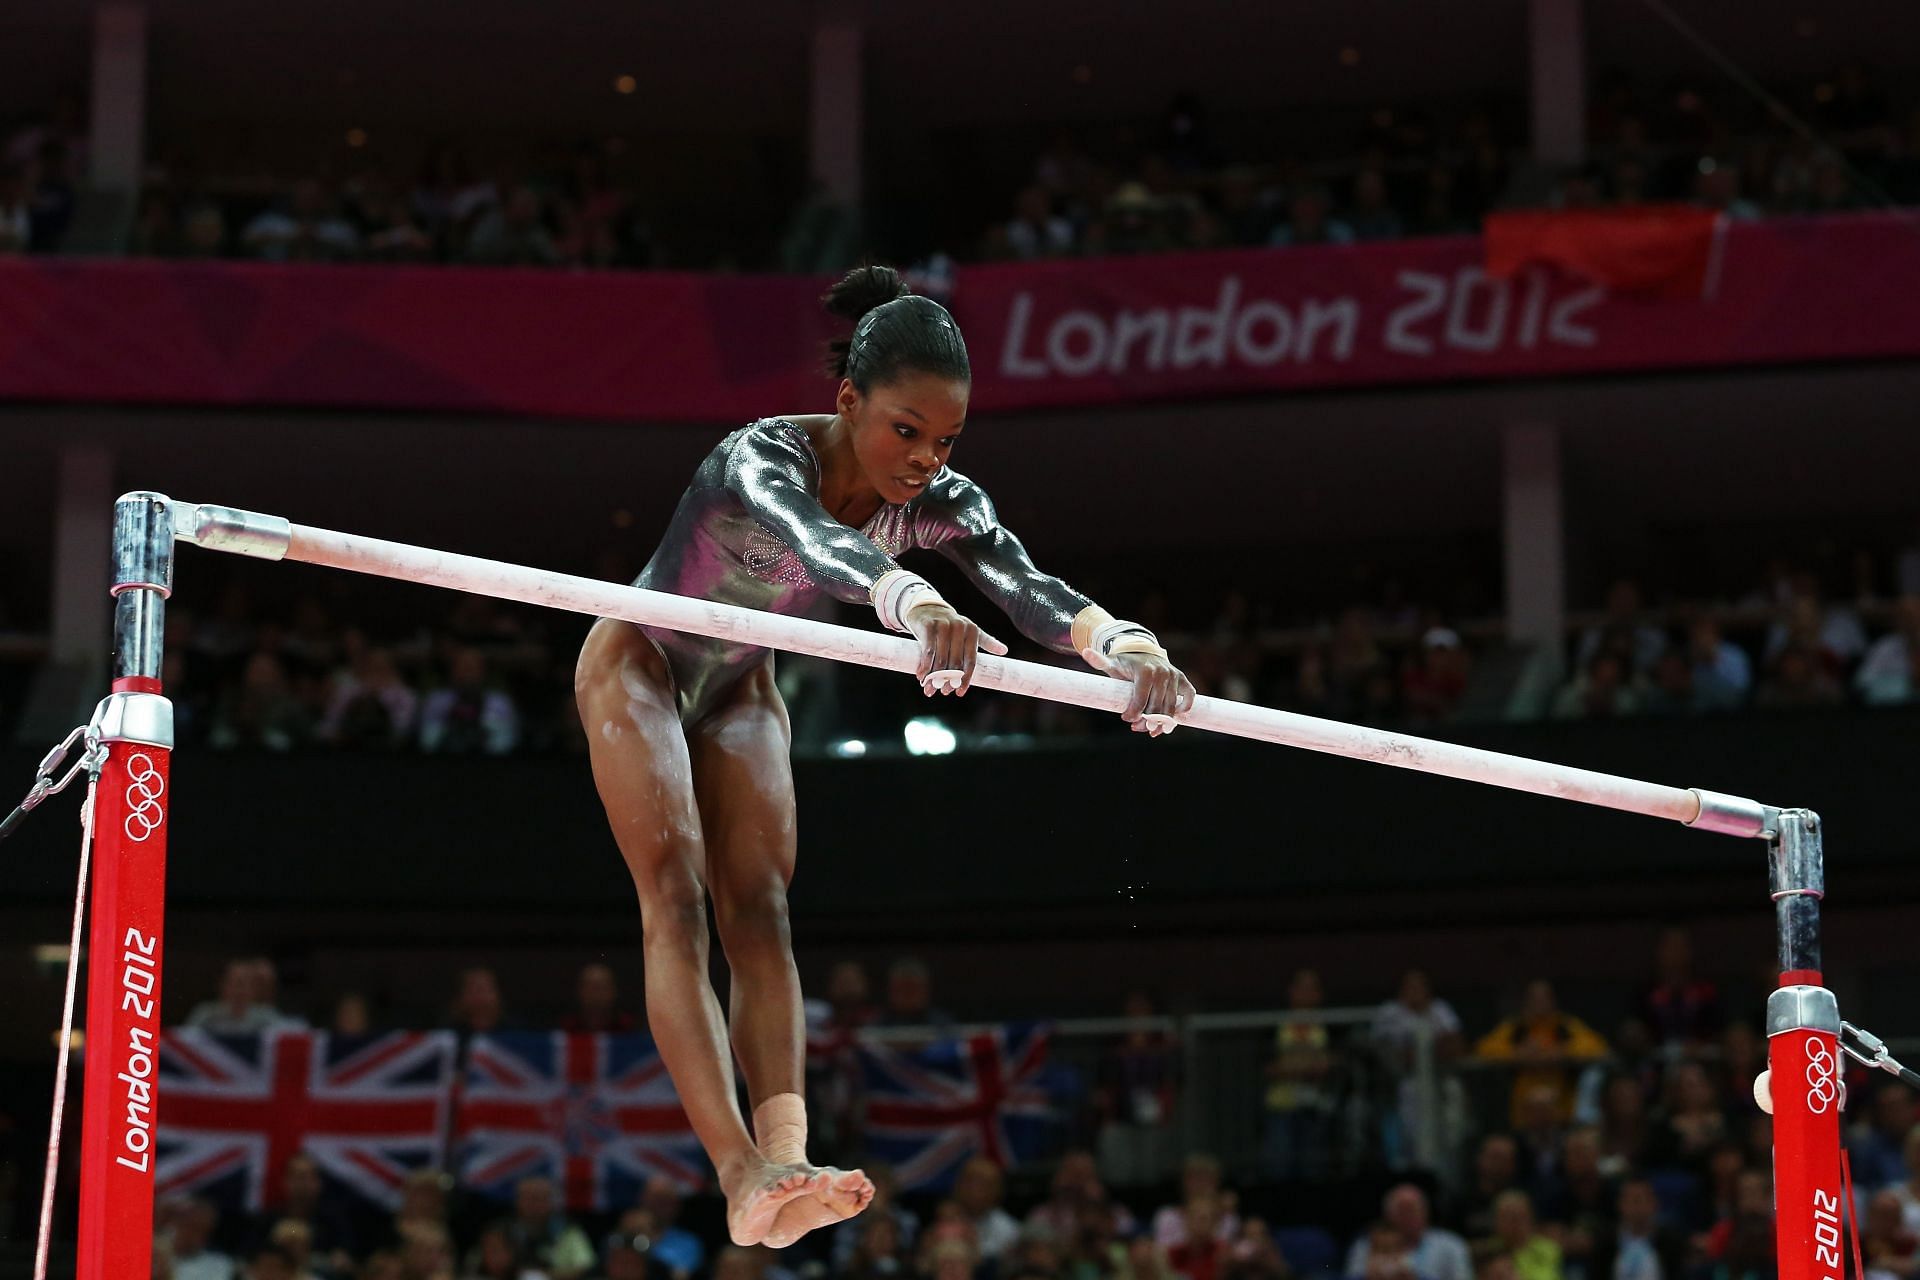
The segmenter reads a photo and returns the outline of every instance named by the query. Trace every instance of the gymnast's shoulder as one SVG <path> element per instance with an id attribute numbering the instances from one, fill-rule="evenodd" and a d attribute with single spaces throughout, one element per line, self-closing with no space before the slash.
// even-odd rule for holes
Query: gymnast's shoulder
<path id="1" fill-rule="evenodd" d="M 696 473 L 695 486 L 729 487 L 742 479 L 742 469 L 755 474 L 818 473 L 819 466 L 805 418 L 765 417 L 735 428 L 715 445 Z"/>
<path id="2" fill-rule="evenodd" d="M 934 539 L 966 537 L 984 533 L 998 527 L 998 516 L 992 501 L 982 486 L 965 475 L 948 466 L 942 468 L 928 485 L 926 491 L 912 501 L 916 516 L 916 527 Z"/>

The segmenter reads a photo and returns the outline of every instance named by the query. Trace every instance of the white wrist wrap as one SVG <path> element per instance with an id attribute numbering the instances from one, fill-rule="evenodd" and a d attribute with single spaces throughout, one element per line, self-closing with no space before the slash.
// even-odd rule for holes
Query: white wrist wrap
<path id="1" fill-rule="evenodd" d="M 931 603 L 946 603 L 929 583 L 919 575 L 902 569 L 895 569 L 883 575 L 875 584 L 871 593 L 872 602 L 882 625 L 896 632 L 909 631 L 905 619 L 914 608 Z"/>
<path id="2" fill-rule="evenodd" d="M 1112 615 L 1097 605 L 1089 604 L 1076 615 L 1071 625 L 1071 641 L 1075 652 L 1084 652 L 1091 647 L 1093 629 L 1103 624 L 1113 621 Z"/>
<path id="3" fill-rule="evenodd" d="M 1150 631 L 1136 623 L 1114 618 L 1092 629 L 1089 647 L 1104 657 L 1128 653 L 1148 655 L 1165 660 L 1167 653 Z"/>
<path id="4" fill-rule="evenodd" d="M 1102 659 L 1121 653 L 1147 654 L 1165 660 L 1167 653 L 1150 631 L 1139 624 L 1116 618 L 1097 605 L 1088 605 L 1074 618 L 1071 629 L 1071 640 L 1076 651 L 1085 654 L 1090 650 Z"/>

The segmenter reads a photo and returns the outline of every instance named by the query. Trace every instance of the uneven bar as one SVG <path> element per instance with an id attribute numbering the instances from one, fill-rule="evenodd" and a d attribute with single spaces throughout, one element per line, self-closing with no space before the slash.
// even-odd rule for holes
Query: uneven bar
<path id="1" fill-rule="evenodd" d="M 917 666 L 917 647 L 905 638 L 307 526 L 232 508 L 176 505 L 176 536 L 207 548 L 267 558 L 283 558 L 685 632 L 907 673 Z M 1675 821 L 1726 834 L 1755 838 L 1769 836 L 1775 811 L 1749 799 L 1634 780 L 1480 749 L 1203 696 L 1180 723 L 1222 733 Z M 982 654 L 974 685 L 1111 712 L 1122 710 L 1129 699 L 1125 684 L 1104 676 Z"/>

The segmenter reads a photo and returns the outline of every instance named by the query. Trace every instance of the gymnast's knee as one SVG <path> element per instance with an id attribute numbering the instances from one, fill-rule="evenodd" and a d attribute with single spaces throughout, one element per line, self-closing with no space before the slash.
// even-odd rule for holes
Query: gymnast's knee
<path id="1" fill-rule="evenodd" d="M 636 874 L 635 881 L 640 901 L 644 935 L 650 944 L 704 948 L 707 940 L 706 892 L 697 875 L 685 867 L 643 875 Z"/>
<path id="2" fill-rule="evenodd" d="M 770 876 L 746 885 L 714 885 L 715 918 L 722 944 L 732 965 L 776 954 L 783 962 L 790 951 L 790 928 L 786 886 L 778 876 Z"/>

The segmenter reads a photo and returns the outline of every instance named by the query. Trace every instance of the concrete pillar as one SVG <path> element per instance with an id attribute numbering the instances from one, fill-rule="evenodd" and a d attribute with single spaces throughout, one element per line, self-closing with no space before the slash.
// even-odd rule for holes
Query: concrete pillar
<path id="1" fill-rule="evenodd" d="M 111 648 L 111 602 L 108 594 L 110 569 L 112 512 L 116 495 L 114 458 L 107 446 L 90 443 L 67 444 L 60 455 L 55 515 L 50 648 L 52 662 L 105 673 Z"/>
<path id="2" fill-rule="evenodd" d="M 112 604 L 108 594 L 111 565 L 112 510 L 115 498 L 113 454 L 104 445 L 78 442 L 66 444 L 59 457 L 55 511 L 48 660 L 40 666 L 30 683 L 15 730 L 16 740 L 43 749 L 85 719 L 107 689 L 112 645 Z"/>
<path id="3" fill-rule="evenodd" d="M 864 176 L 864 139 L 863 28 L 854 16 L 824 5 L 814 27 L 811 53 L 810 118 L 810 159 L 813 178 L 820 182 L 835 203 L 856 209 L 862 200 Z"/>
<path id="4" fill-rule="evenodd" d="M 137 192 L 143 172 L 146 104 L 147 14 L 145 6 L 137 0 L 104 0 L 95 8 L 91 82 L 90 184 L 98 189 Z"/>
<path id="5" fill-rule="evenodd" d="M 1586 50 L 1584 0 L 1529 0 L 1530 98 L 1533 158 L 1537 164 L 1551 170 L 1577 168 L 1586 164 Z"/>
<path id="6" fill-rule="evenodd" d="M 1556 424 L 1530 422 L 1507 425 L 1503 439 L 1504 573 L 1507 629 L 1511 642 L 1541 646 L 1545 652 L 1559 653 L 1566 614 L 1565 557 L 1560 431 Z"/>

